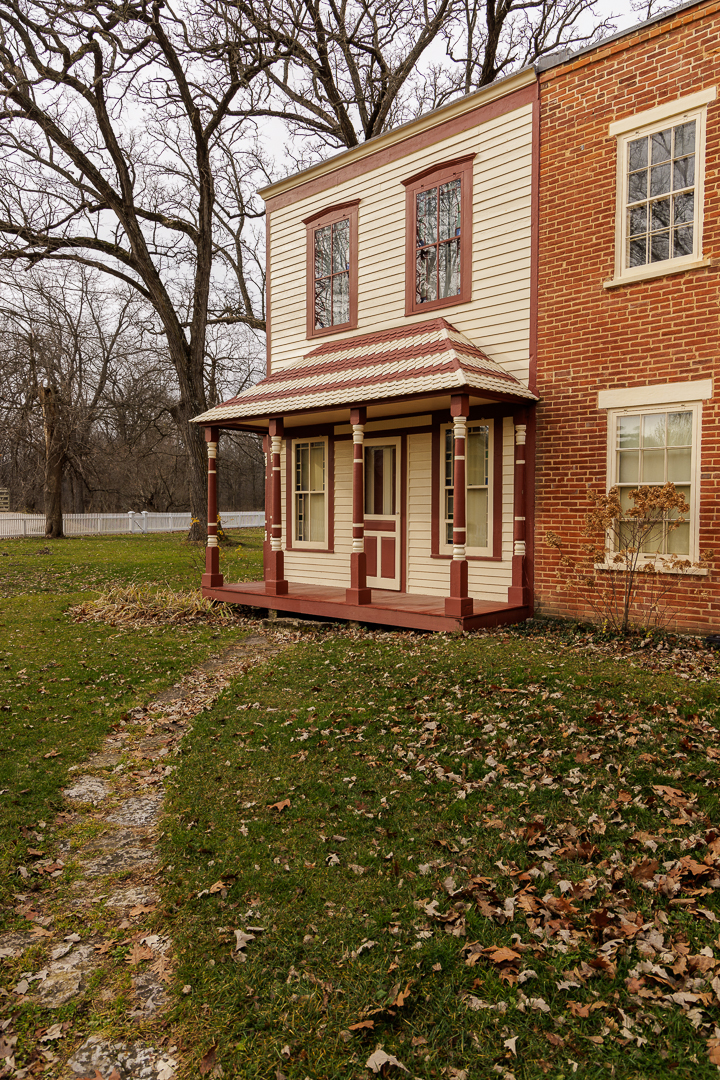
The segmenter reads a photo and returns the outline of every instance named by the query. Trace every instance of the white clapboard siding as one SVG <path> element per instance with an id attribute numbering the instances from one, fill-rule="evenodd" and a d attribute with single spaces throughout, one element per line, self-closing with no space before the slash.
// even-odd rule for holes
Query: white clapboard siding
<path id="1" fill-rule="evenodd" d="M 408 435 L 407 556 L 407 592 L 449 596 L 450 560 L 431 558 L 431 469 L 432 439 L 430 434 Z M 507 601 L 507 590 L 511 583 L 511 569 L 513 518 L 513 421 L 509 418 L 504 421 L 503 434 L 502 504 L 503 508 L 502 535 L 503 562 L 469 561 L 469 593 L 474 597 L 503 603 Z"/>
<path id="2" fill-rule="evenodd" d="M 306 339 L 306 234 L 302 219 L 333 204 L 359 197 L 358 330 L 333 335 L 333 342 L 362 333 L 420 322 L 437 314 L 447 319 L 516 376 L 527 381 L 529 348 L 532 139 L 531 106 L 524 106 L 444 139 L 439 128 L 437 142 L 391 163 L 373 168 L 357 177 L 271 212 L 270 236 L 270 282 L 272 318 L 272 370 L 295 363 L 325 339 Z M 433 312 L 405 318 L 405 189 L 400 181 L 424 168 L 474 151 L 473 264 L 473 301 Z"/>

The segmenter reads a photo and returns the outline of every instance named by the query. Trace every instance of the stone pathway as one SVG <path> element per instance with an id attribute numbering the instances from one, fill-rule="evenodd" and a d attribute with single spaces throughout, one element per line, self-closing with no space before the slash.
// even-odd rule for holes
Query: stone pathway
<path id="1" fill-rule="evenodd" d="M 0 957 L 19 958 L 32 949 L 37 957 L 39 942 L 44 948 L 41 966 L 34 962 L 5 993 L 52 1011 L 91 992 L 94 1002 L 112 1004 L 121 993 L 127 995 L 127 975 L 108 966 L 107 954 L 124 931 L 123 945 L 130 947 L 131 1007 L 125 1016 L 139 1024 L 157 1017 L 166 1005 L 165 988 L 172 975 L 172 940 L 150 930 L 147 923 L 159 899 L 159 870 L 156 846 L 164 799 L 164 780 L 174 771 L 173 758 L 194 717 L 211 706 L 230 681 L 255 664 L 264 662 L 286 645 L 279 633 L 251 636 L 219 657 L 200 666 L 146 707 L 135 709 L 117 724 L 99 752 L 74 770 L 76 775 L 64 793 L 70 811 L 59 816 L 64 828 L 56 860 L 36 863 L 32 869 L 57 880 L 70 862 L 79 868 L 80 876 L 67 886 L 35 893 L 18 893 L 19 911 L 31 922 L 32 930 L 0 935 Z M 39 1041 L 44 1074 L 74 1080 L 172 1080 L 178 1064 L 176 1047 L 112 1041 L 93 1034 L 69 1054 L 65 1046 L 72 1037 L 69 1024 L 51 1023 Z M 36 1067 L 17 1069 L 12 1052 L 16 1041 L 7 1028 L 0 1031 L 0 1073 L 16 1080 L 37 1075 Z M 70 916 L 80 932 L 64 934 L 54 928 Z"/>

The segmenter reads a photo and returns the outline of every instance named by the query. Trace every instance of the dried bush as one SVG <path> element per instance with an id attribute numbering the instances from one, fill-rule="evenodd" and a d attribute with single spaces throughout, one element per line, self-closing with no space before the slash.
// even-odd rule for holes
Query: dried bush
<path id="1" fill-rule="evenodd" d="M 566 541 L 552 531 L 546 532 L 546 543 L 561 553 L 558 574 L 562 588 L 572 594 L 585 610 L 590 610 L 607 626 L 618 632 L 627 632 L 632 625 L 644 627 L 666 627 L 676 614 L 673 597 L 681 580 L 692 577 L 707 564 L 710 553 L 698 562 L 671 551 L 673 534 L 686 522 L 690 508 L 682 494 L 677 492 L 672 482 L 661 486 L 644 486 L 628 492 L 631 505 L 623 508 L 618 487 L 602 494 L 588 488 L 590 509 L 585 516 L 583 534 L 592 539 L 582 544 L 578 555 L 569 554 Z"/>

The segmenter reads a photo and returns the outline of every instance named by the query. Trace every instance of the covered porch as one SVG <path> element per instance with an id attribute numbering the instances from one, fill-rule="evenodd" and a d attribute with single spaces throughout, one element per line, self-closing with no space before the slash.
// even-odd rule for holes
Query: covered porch
<path id="1" fill-rule="evenodd" d="M 202 595 L 219 601 L 296 614 L 431 631 L 459 631 L 520 621 L 532 614 L 532 590 L 526 539 L 526 467 L 529 408 L 535 395 L 444 320 L 438 319 L 409 328 L 366 335 L 344 342 L 321 345 L 302 360 L 194 420 L 205 425 L 208 448 L 208 544 Z M 263 435 L 267 462 L 264 582 L 226 583 L 220 571 L 217 532 L 216 456 L 221 428 L 251 430 Z M 472 487 L 477 512 L 468 515 L 465 493 Z M 482 539 L 476 521 L 483 516 Z"/>

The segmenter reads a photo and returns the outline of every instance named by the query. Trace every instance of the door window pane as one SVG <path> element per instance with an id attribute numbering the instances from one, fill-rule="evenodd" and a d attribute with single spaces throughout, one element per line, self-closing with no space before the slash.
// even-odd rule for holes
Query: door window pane
<path id="1" fill-rule="evenodd" d="M 386 446 L 365 446 L 365 514 L 380 516 L 396 514 L 396 445 Z"/>

